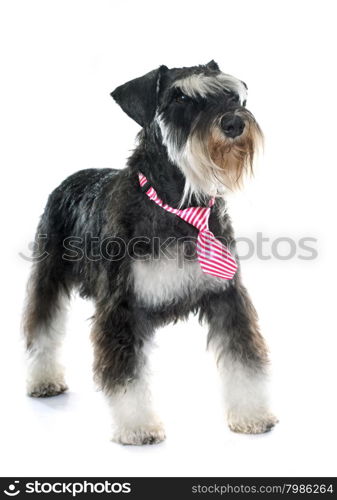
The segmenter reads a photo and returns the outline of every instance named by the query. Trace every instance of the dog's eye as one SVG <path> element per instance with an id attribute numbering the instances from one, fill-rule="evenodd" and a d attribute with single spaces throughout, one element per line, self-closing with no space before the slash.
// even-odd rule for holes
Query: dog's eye
<path id="1" fill-rule="evenodd" d="M 240 98 L 238 94 L 231 93 L 229 97 L 229 101 L 233 103 L 238 103 L 240 100 Z"/>
<path id="2" fill-rule="evenodd" d="M 190 99 L 189 97 L 182 93 L 178 93 L 175 97 L 175 101 L 179 103 L 181 103 L 183 104 L 189 101 Z"/>
<path id="3" fill-rule="evenodd" d="M 243 108 L 244 107 L 246 106 L 246 102 L 248 101 L 244 100 L 242 104 Z"/>

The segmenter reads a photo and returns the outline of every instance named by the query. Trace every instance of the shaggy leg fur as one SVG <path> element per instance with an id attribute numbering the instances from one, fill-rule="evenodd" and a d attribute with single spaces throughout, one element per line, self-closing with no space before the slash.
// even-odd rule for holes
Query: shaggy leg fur
<path id="1" fill-rule="evenodd" d="M 24 318 L 24 330 L 27 353 L 27 395 L 34 397 L 43 397 L 54 396 L 67 390 L 63 367 L 59 361 L 59 356 L 64 333 L 66 311 L 68 296 L 65 291 L 61 289 L 59 282 L 51 279 L 51 272 L 46 273 L 44 263 L 38 263 L 33 271 L 28 292 L 27 303 Z"/>
<path id="2" fill-rule="evenodd" d="M 159 443 L 165 439 L 165 432 L 162 423 L 153 409 L 150 390 L 148 382 L 148 374 L 145 366 L 139 375 L 137 379 L 130 381 L 110 395 L 106 395 L 111 406 L 115 425 L 115 431 L 113 436 L 113 440 L 122 444 L 138 445 Z"/>
<path id="3" fill-rule="evenodd" d="M 133 316 L 126 303 L 120 305 L 105 313 L 105 308 L 98 307 L 93 333 L 95 356 L 94 370 L 97 381 L 102 388 L 112 409 L 115 427 L 113 440 L 122 444 L 138 445 L 159 443 L 165 439 L 165 434 L 162 424 L 153 409 L 149 384 L 149 375 L 147 363 L 147 352 L 150 347 L 152 336 L 152 326 L 139 312 L 137 316 Z"/>
<path id="4" fill-rule="evenodd" d="M 268 359 L 266 346 L 258 328 L 256 312 L 243 286 L 238 283 L 231 286 L 223 293 L 214 298 L 207 306 L 205 313 L 210 324 L 209 339 L 208 337 L 209 346 L 215 353 L 224 385 L 227 416 L 229 426 L 232 431 L 244 433 L 263 433 L 269 431 L 278 420 L 269 412 L 267 392 L 267 371 Z"/>

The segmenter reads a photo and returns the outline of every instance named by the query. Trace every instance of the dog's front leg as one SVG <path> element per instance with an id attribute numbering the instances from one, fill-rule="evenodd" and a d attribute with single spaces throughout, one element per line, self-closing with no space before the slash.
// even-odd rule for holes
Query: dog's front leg
<path id="1" fill-rule="evenodd" d="M 138 445 L 159 443 L 165 439 L 165 433 L 161 422 L 153 408 L 149 380 L 148 356 L 151 346 L 153 330 L 150 321 L 138 313 L 136 318 L 126 302 L 111 307 L 99 306 L 98 305 L 92 335 L 95 356 L 94 367 L 95 378 L 104 392 L 111 407 L 115 427 L 113 440 L 122 444 Z"/>
<path id="2" fill-rule="evenodd" d="M 206 317 L 210 326 L 208 340 L 208 346 L 215 354 L 223 383 L 228 424 L 232 431 L 246 433 L 263 433 L 269 431 L 275 424 L 277 420 L 269 410 L 267 389 L 268 375 L 268 357 L 267 350 L 264 340 L 259 331 L 256 312 L 245 289 L 237 278 L 236 282 L 232 282 L 225 291 L 213 295 L 205 300 L 202 310 L 202 316 Z"/>

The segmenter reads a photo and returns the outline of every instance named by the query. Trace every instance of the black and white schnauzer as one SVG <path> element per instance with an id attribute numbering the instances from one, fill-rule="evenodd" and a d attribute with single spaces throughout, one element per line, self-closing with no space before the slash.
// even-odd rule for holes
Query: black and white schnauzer
<path id="1" fill-rule="evenodd" d="M 152 408 L 148 371 L 148 354 L 156 328 L 195 313 L 209 325 L 208 347 L 214 351 L 223 382 L 228 423 L 231 430 L 244 433 L 263 433 L 270 430 L 277 421 L 269 410 L 266 391 L 268 364 L 267 348 L 259 330 L 256 312 L 241 281 L 231 223 L 226 210 L 225 193 L 240 185 L 246 174 L 251 171 L 254 154 L 263 135 L 252 114 L 246 108 L 247 86 L 242 81 L 221 71 L 215 61 L 205 65 L 172 69 L 162 66 L 117 88 L 111 95 L 125 112 L 142 127 L 135 150 L 123 170 L 89 169 L 75 173 L 51 193 L 37 231 L 39 240 L 29 286 L 24 321 L 25 338 L 28 356 L 28 395 L 35 397 L 54 396 L 67 390 L 63 370 L 58 358 L 64 332 L 65 313 L 72 290 L 77 289 L 82 297 L 94 299 L 96 310 L 93 318 L 94 374 L 111 407 L 115 423 L 114 441 L 136 445 L 161 442 L 165 437 L 164 427 Z"/>

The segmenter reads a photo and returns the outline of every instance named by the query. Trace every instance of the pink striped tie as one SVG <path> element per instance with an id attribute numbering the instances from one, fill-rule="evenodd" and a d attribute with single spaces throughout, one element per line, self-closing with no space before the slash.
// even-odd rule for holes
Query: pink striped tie
<path id="1" fill-rule="evenodd" d="M 238 267 L 235 260 L 231 254 L 228 248 L 221 243 L 208 228 L 208 221 L 211 209 L 214 203 L 214 197 L 210 202 L 210 207 L 190 207 L 186 209 L 176 209 L 164 203 L 158 196 L 154 188 L 150 186 L 146 191 L 146 195 L 154 202 L 165 210 L 178 216 L 188 223 L 198 229 L 197 250 L 198 261 L 204 273 L 208 274 L 228 280 L 232 279 L 236 272 Z M 139 173 L 139 178 L 140 186 L 143 187 L 149 182 L 143 174 Z"/>

